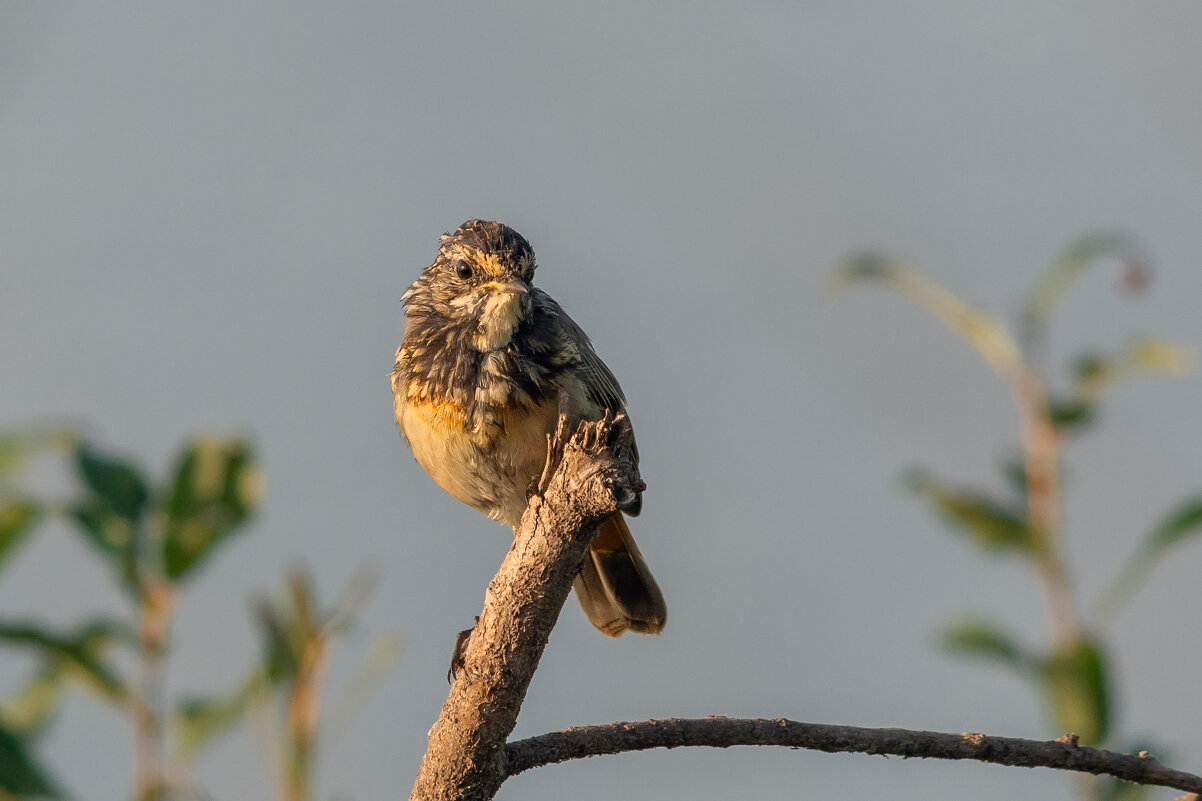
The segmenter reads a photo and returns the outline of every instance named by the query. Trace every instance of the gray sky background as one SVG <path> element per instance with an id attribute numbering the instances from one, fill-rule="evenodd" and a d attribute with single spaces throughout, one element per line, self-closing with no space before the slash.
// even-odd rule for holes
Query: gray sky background
<path id="1" fill-rule="evenodd" d="M 987 561 L 952 537 L 899 486 L 898 472 L 920 463 L 958 480 L 994 481 L 994 463 L 1014 442 L 1015 415 L 996 378 L 965 347 L 902 300 L 872 289 L 832 298 L 824 283 L 832 264 L 855 249 L 886 247 L 1010 320 L 1031 280 L 1069 238 L 1112 225 L 1136 234 L 1157 257 L 1156 283 L 1137 301 L 1116 298 L 1112 272 L 1098 271 L 1068 301 L 1053 330 L 1057 363 L 1085 344 L 1114 349 L 1141 330 L 1202 344 L 1202 101 L 1202 8 L 1193 2 L 606 4 L 205 3 L 57 4 L 7 0 L 0 12 L 0 425 L 70 418 L 159 469 L 192 430 L 252 433 L 268 473 L 266 509 L 251 535 L 227 547 L 181 601 L 169 671 L 171 693 L 220 690 L 237 680 L 257 648 L 246 605 L 252 590 L 276 587 L 285 565 L 308 563 L 328 598 L 365 562 L 383 571 L 378 591 L 331 669 L 331 687 L 345 681 L 373 634 L 397 632 L 404 658 L 347 734 L 323 750 L 319 797 L 369 800 L 406 795 L 446 688 L 443 673 L 455 632 L 467 626 L 508 543 L 508 532 L 437 490 L 396 434 L 387 379 L 400 331 L 399 295 L 433 256 L 439 234 L 474 216 L 504 220 L 528 236 L 540 256 L 538 280 L 588 331 L 628 394 L 650 490 L 634 531 L 668 598 L 671 622 L 661 638 L 601 638 L 570 601 L 530 692 L 515 735 L 619 719 L 718 714 L 1052 737 L 1028 688 L 999 670 L 943 657 L 932 645 L 939 625 L 967 611 L 993 614 L 1033 644 L 1047 639 L 1036 586 L 1017 562 Z M 539 770 L 506 783 L 501 798 L 857 798 L 1068 798 L 1069 780 L 1052 772 L 751 749 L 721 752 L 688 749 L 597 759 Z M 1098 432 L 1072 446 L 1066 531 L 1082 598 L 1091 598 L 1167 505 L 1202 486 L 1202 379 L 1131 384 L 1115 393 Z M 1120 730 L 1170 743 L 1180 767 L 1202 765 L 1196 580 L 1202 545 L 1179 551 L 1111 630 L 1121 686 Z M 50 528 L 0 580 L 0 613 L 68 622 L 122 600 L 63 529 Z M 86 799 L 120 799 L 128 788 L 128 726 L 90 700 L 70 702 L 47 750 L 60 775 Z M 252 735 L 243 731 L 203 758 L 199 774 L 216 799 L 266 798 L 270 786 Z M 0 660 L 0 689 L 12 688 L 28 663 Z"/>

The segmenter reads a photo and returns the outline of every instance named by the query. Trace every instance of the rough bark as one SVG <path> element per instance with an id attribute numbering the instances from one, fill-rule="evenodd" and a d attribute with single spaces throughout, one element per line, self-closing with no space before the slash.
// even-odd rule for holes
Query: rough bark
<path id="1" fill-rule="evenodd" d="M 625 415 L 580 424 L 568 440 L 564 416 L 549 449 L 547 467 L 537 483 L 512 546 L 486 592 L 483 610 L 463 654 L 463 661 L 436 723 L 429 733 L 428 744 L 410 798 L 441 801 L 491 799 L 508 774 L 505 743 L 514 726 L 528 686 L 598 524 L 635 499 L 642 486 L 636 465 L 629 459 L 631 428 Z"/>

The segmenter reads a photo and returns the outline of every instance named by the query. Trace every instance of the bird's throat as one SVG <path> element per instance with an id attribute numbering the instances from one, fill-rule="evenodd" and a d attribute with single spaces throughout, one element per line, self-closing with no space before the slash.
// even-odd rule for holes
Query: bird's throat
<path id="1" fill-rule="evenodd" d="M 484 352 L 502 349 L 509 344 L 528 308 L 528 296 L 503 292 L 491 292 L 486 298 L 480 313 L 478 329 L 473 337 L 473 343 L 477 350 Z"/>

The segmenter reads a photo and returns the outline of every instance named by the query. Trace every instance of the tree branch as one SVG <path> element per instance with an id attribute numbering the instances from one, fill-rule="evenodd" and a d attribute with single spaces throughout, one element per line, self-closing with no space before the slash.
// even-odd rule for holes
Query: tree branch
<path id="1" fill-rule="evenodd" d="M 598 525 L 634 499 L 642 484 L 636 466 L 627 454 L 633 453 L 629 420 L 623 415 L 580 424 L 569 440 L 563 414 L 549 450 L 547 468 L 538 482 L 512 546 L 486 592 L 483 610 L 463 654 L 463 662 L 436 723 L 429 733 L 427 749 L 410 796 L 411 800 L 491 799 L 508 774 L 505 742 L 512 730 L 525 693 Z"/>
<path id="2" fill-rule="evenodd" d="M 1044 742 L 991 736 L 801 723 L 787 720 L 752 720 L 718 717 L 620 723 L 569 729 L 507 744 L 527 689 L 598 524 L 631 501 L 643 486 L 631 458 L 630 425 L 624 415 L 580 425 L 569 439 L 565 417 L 562 413 L 543 474 L 539 479 L 512 546 L 486 593 L 484 607 L 463 655 L 463 663 L 433 729 L 410 797 L 411 801 L 488 801 L 508 777 L 535 767 L 583 757 L 662 747 L 699 746 L 774 745 L 831 752 L 856 752 L 907 757 L 975 760 L 1013 766 L 1042 767 L 1113 776 L 1136 783 L 1170 787 L 1193 793 L 1202 792 L 1202 777 L 1166 768 L 1149 755 L 1130 756 L 1077 745 L 1075 736 Z"/>
<path id="3" fill-rule="evenodd" d="M 854 752 L 915 758 L 966 759 L 1019 767 L 1043 767 L 1095 774 L 1106 774 L 1138 784 L 1163 786 L 1195 793 L 1202 792 L 1202 777 L 1167 768 L 1145 752 L 1135 756 L 1077 745 L 1075 736 L 1051 741 L 1037 741 L 972 733 L 958 734 L 890 728 L 870 728 L 797 722 L 785 719 L 742 719 L 710 717 L 702 719 L 675 719 L 626 722 L 571 728 L 518 741 L 507 746 L 509 776 L 532 768 L 585 757 L 649 749 L 689 746 L 729 747 L 739 745 L 774 745 L 833 753 Z"/>

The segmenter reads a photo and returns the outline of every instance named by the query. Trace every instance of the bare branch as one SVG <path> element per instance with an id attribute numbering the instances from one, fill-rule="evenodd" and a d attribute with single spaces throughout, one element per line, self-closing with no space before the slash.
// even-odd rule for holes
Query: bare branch
<path id="1" fill-rule="evenodd" d="M 512 730 L 525 693 L 598 525 L 618 510 L 641 485 L 636 465 L 629 459 L 631 430 L 626 416 L 620 415 L 581 424 L 565 443 L 566 425 L 562 418 L 549 454 L 549 463 L 532 496 L 512 546 L 487 590 L 483 610 L 463 655 L 463 663 L 431 733 L 410 799 L 491 799 L 508 774 L 505 741 Z"/>
<path id="2" fill-rule="evenodd" d="M 621 723 L 566 729 L 506 745 L 530 682 L 598 524 L 631 499 L 643 485 L 629 457 L 630 422 L 622 415 L 580 425 L 570 437 L 563 417 L 549 450 L 548 465 L 537 483 L 511 549 L 488 588 L 482 613 L 464 651 L 462 666 L 433 729 L 410 797 L 412 801 L 488 801 L 508 777 L 535 767 L 583 757 L 662 747 L 699 746 L 774 745 L 831 752 L 853 752 L 923 758 L 970 759 L 1012 766 L 1044 767 L 1111 776 L 1142 784 L 1166 786 L 1192 793 L 1202 792 L 1202 777 L 1168 769 L 1146 754 L 1132 756 L 1079 746 L 1074 736 L 1046 742 L 987 736 L 802 723 L 786 720 L 752 720 L 717 717 Z"/>
<path id="3" fill-rule="evenodd" d="M 675 719 L 626 722 L 571 728 L 518 741 L 507 746 L 509 776 L 532 768 L 585 757 L 649 749 L 688 746 L 728 747 L 739 745 L 770 745 L 816 750 L 829 753 L 854 752 L 915 758 L 966 759 L 1018 767 L 1043 767 L 1095 774 L 1105 774 L 1141 784 L 1163 786 L 1196 793 L 1202 791 L 1202 777 L 1167 768 L 1145 752 L 1135 756 L 1077 745 L 1075 736 L 1051 741 L 1037 741 L 972 733 L 958 734 L 890 728 L 870 728 L 797 722 L 785 719 L 741 719 L 710 717 L 702 719 Z"/>

